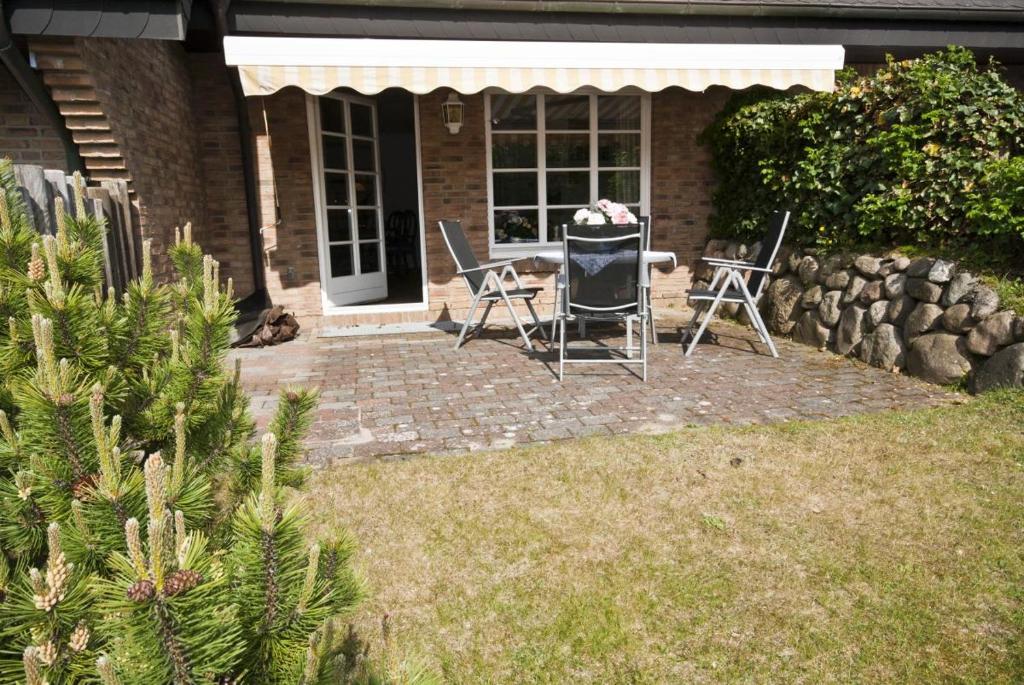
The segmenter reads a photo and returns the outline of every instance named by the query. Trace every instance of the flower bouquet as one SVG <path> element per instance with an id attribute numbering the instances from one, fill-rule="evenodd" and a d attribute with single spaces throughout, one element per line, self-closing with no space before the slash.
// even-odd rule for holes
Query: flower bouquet
<path id="1" fill-rule="evenodd" d="M 579 209 L 574 215 L 573 219 L 576 225 L 601 225 L 610 224 L 619 225 L 638 224 L 637 218 L 625 205 L 605 199 L 601 199 L 592 206 Z"/>

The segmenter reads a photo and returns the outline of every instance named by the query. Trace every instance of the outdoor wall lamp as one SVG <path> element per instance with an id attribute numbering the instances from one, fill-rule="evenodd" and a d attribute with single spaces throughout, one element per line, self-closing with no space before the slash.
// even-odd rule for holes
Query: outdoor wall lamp
<path id="1" fill-rule="evenodd" d="M 463 123 L 464 105 L 459 99 L 458 94 L 453 90 L 448 96 L 446 101 L 441 104 L 443 122 L 451 134 L 457 134 L 460 130 Z"/>

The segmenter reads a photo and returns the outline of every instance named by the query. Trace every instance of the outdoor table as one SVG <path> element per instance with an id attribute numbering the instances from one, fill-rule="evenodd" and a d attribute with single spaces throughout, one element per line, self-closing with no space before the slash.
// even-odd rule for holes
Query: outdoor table
<path id="1" fill-rule="evenodd" d="M 651 265 L 671 263 L 673 270 L 677 264 L 677 259 L 674 252 L 668 251 L 644 250 L 642 256 L 643 262 L 648 268 L 642 269 L 640 286 L 645 290 L 648 304 L 650 304 L 650 269 Z M 560 273 L 564 272 L 564 250 L 547 250 L 539 252 L 533 257 L 535 262 L 559 265 Z M 556 291 L 552 322 L 552 340 L 554 336 L 554 322 L 557 317 L 558 296 Z M 652 336 L 652 343 L 657 344 L 657 338 L 656 334 Z M 628 328 L 629 343 L 631 347 L 632 336 Z"/>

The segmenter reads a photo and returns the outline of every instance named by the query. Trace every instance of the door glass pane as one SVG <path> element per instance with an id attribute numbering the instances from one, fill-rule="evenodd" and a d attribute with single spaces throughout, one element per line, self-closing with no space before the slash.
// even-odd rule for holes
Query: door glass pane
<path id="1" fill-rule="evenodd" d="M 331 277 L 335 278 L 352 275 L 353 273 L 352 250 L 351 245 L 333 245 L 329 247 L 330 257 Z"/>
<path id="2" fill-rule="evenodd" d="M 374 148 L 374 143 L 371 141 L 353 139 L 352 143 L 353 147 L 353 164 L 355 170 L 368 171 L 376 171 L 376 166 Z"/>
<path id="3" fill-rule="evenodd" d="M 354 174 L 355 181 L 356 205 L 376 205 L 376 179 L 374 175 L 362 174 Z"/>
<path id="4" fill-rule="evenodd" d="M 355 135 L 373 137 L 374 133 L 373 128 L 372 109 L 368 106 L 362 105 L 354 103 L 350 103 L 350 113 L 352 132 Z"/>
<path id="5" fill-rule="evenodd" d="M 378 242 L 360 244 L 359 248 L 360 252 L 360 271 L 364 274 L 378 272 L 380 269 L 379 246 Z"/>
<path id="6" fill-rule="evenodd" d="M 546 138 L 546 163 L 549 168 L 584 168 L 589 166 L 589 134 L 548 134 Z"/>
<path id="7" fill-rule="evenodd" d="M 347 241 L 351 239 L 350 220 L 350 215 L 348 209 L 327 209 L 328 223 L 328 238 L 330 242 L 334 242 Z"/>
<path id="8" fill-rule="evenodd" d="M 320 99 L 320 111 L 321 127 L 323 131 L 345 133 L 343 113 L 342 110 L 343 104 L 340 100 L 325 97 Z"/>
<path id="9" fill-rule="evenodd" d="M 599 134 L 598 139 L 598 164 L 602 167 L 640 167 L 640 134 L 624 133 L 626 134 Z"/>
<path id="10" fill-rule="evenodd" d="M 574 224 L 573 217 L 578 208 L 562 208 L 550 209 L 547 214 L 548 218 L 548 241 L 558 241 L 562 239 L 562 224 Z"/>
<path id="11" fill-rule="evenodd" d="M 590 101 L 588 95 L 546 95 L 545 100 L 545 121 L 547 130 L 589 130 L 589 115 Z"/>
<path id="12" fill-rule="evenodd" d="M 638 203 L 640 199 L 640 171 L 599 171 L 599 196 L 619 203 Z"/>
<path id="13" fill-rule="evenodd" d="M 537 242 L 539 233 L 538 214 L 537 210 L 496 210 L 494 218 L 495 232 L 495 243 Z"/>
<path id="14" fill-rule="evenodd" d="M 341 173 L 331 173 L 329 172 L 325 174 L 325 193 L 327 205 L 348 205 L 348 178 L 347 174 Z"/>
<path id="15" fill-rule="evenodd" d="M 358 210 L 358 234 L 360 240 L 377 240 L 379 236 L 378 233 L 378 214 L 376 210 Z"/>
<path id="16" fill-rule="evenodd" d="M 493 181 L 494 205 L 501 206 L 534 205 L 538 204 L 537 184 L 537 172 L 513 172 L 511 173 L 494 173 Z"/>
<path id="17" fill-rule="evenodd" d="M 535 130 L 537 126 L 536 105 L 536 96 L 532 95 L 514 94 L 516 95 L 491 95 L 491 123 L 492 129 L 497 131 L 514 130 Z"/>
<path id="18" fill-rule="evenodd" d="M 533 134 L 501 134 L 492 136 L 492 168 L 537 168 L 537 136 Z"/>
<path id="19" fill-rule="evenodd" d="M 324 167 L 331 169 L 347 169 L 347 153 L 346 149 L 345 138 L 333 136 L 323 136 L 323 145 Z"/>
<path id="20" fill-rule="evenodd" d="M 640 96 L 598 96 L 598 128 L 605 130 L 637 130 L 641 129 L 640 102 Z"/>
<path id="21" fill-rule="evenodd" d="M 590 199 L 590 176 L 588 171 L 580 172 L 547 172 L 547 202 L 551 205 L 557 205 L 574 204 L 580 206 L 589 204 Z"/>

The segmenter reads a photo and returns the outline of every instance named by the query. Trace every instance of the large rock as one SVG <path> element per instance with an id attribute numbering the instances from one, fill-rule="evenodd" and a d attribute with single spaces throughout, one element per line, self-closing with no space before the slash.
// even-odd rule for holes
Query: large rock
<path id="1" fill-rule="evenodd" d="M 863 289 L 867 282 L 863 277 L 854 275 L 852 278 L 843 295 L 842 302 L 845 305 L 857 301 Z"/>
<path id="2" fill-rule="evenodd" d="M 885 300 L 880 300 L 873 303 L 868 307 L 867 314 L 867 319 L 871 328 L 876 327 L 886 320 L 887 313 L 889 305 L 889 301 Z"/>
<path id="3" fill-rule="evenodd" d="M 795 325 L 801 313 L 800 303 L 803 291 L 798 277 L 791 274 L 774 280 L 769 287 L 767 292 L 768 302 L 767 316 L 764 321 L 771 331 L 785 335 L 790 333 Z"/>
<path id="4" fill-rule="evenodd" d="M 970 315 L 970 305 L 963 303 L 959 303 L 951 306 L 946 309 L 942 317 L 942 324 L 945 329 L 952 333 L 967 333 L 974 326 L 976 322 Z"/>
<path id="5" fill-rule="evenodd" d="M 843 290 L 849 285 L 853 276 L 850 270 L 846 269 L 837 271 L 826 278 L 824 282 L 825 287 L 830 290 Z"/>
<path id="6" fill-rule="evenodd" d="M 975 319 L 980 320 L 996 312 L 999 307 L 999 296 L 994 290 L 987 286 L 980 284 L 976 284 L 966 296 L 961 301 L 969 302 L 971 305 L 971 314 Z"/>
<path id="7" fill-rule="evenodd" d="M 814 285 L 805 291 L 801 299 L 801 306 L 805 309 L 814 309 L 821 303 L 824 291 L 821 285 Z"/>
<path id="8" fill-rule="evenodd" d="M 817 311 L 805 311 L 793 329 L 793 339 L 799 342 L 816 347 L 821 350 L 826 349 L 832 337 L 832 329 L 822 324 Z"/>
<path id="9" fill-rule="evenodd" d="M 926 278 L 935 262 L 934 259 L 923 257 L 911 259 L 908 265 L 906 271 L 907 276 L 911 278 Z"/>
<path id="10" fill-rule="evenodd" d="M 877 278 L 881 264 L 881 259 L 865 255 L 857 257 L 854 261 L 854 266 L 864 277 L 871 279 Z"/>
<path id="11" fill-rule="evenodd" d="M 865 284 L 860 293 L 860 301 L 865 304 L 870 304 L 883 298 L 883 282 L 880 280 L 874 280 Z"/>
<path id="12" fill-rule="evenodd" d="M 842 291 L 838 290 L 827 291 L 822 297 L 822 300 L 818 308 L 820 320 L 827 326 L 832 327 L 838 323 L 842 313 L 840 303 L 842 295 Z"/>
<path id="13" fill-rule="evenodd" d="M 909 296 L 904 294 L 889 301 L 886 313 L 886 318 L 888 322 L 900 327 L 901 328 L 913 310 L 917 305 L 917 301 Z"/>
<path id="14" fill-rule="evenodd" d="M 843 310 L 835 337 L 835 346 L 838 353 L 844 355 L 856 352 L 858 346 L 862 340 L 865 332 L 864 327 L 864 320 L 866 309 L 858 305 L 850 305 Z"/>
<path id="15" fill-rule="evenodd" d="M 790 254 L 788 262 L 788 268 L 789 272 L 797 273 L 799 269 L 799 266 L 804 256 L 803 252 L 795 251 Z"/>
<path id="16" fill-rule="evenodd" d="M 906 320 L 904 327 L 904 338 L 909 343 L 913 343 L 916 338 L 938 327 L 940 323 L 943 312 L 942 308 L 936 305 L 927 303 L 918 303 Z"/>
<path id="17" fill-rule="evenodd" d="M 942 298 L 941 303 L 946 306 L 951 306 L 962 302 L 974 287 L 977 281 L 976 277 L 968 272 L 961 272 L 953 276 L 946 288 Z"/>
<path id="18" fill-rule="evenodd" d="M 817 282 L 818 275 L 820 267 L 818 261 L 815 257 L 809 255 L 803 257 L 798 266 L 797 272 L 804 287 L 812 285 Z"/>
<path id="19" fill-rule="evenodd" d="M 999 348 L 1013 343 L 1016 316 L 1013 311 L 1005 310 L 991 315 L 983 319 L 971 331 L 967 338 L 967 349 L 976 354 L 987 356 L 993 355 Z"/>
<path id="20" fill-rule="evenodd" d="M 972 389 L 976 392 L 983 392 L 1001 387 L 1024 387 L 1024 343 L 1018 343 L 1000 350 L 983 363 L 977 370 L 973 378 Z"/>
<path id="21" fill-rule="evenodd" d="M 844 255 L 838 254 L 834 254 L 825 258 L 821 264 L 818 275 L 819 279 L 823 281 L 839 271 L 847 268 L 847 259 Z"/>
<path id="22" fill-rule="evenodd" d="M 895 273 L 886 277 L 884 283 L 885 296 L 890 299 L 897 298 L 903 295 L 906 291 L 907 276 L 903 273 Z"/>
<path id="23" fill-rule="evenodd" d="M 906 290 L 907 294 L 922 302 L 933 303 L 937 303 L 941 297 L 943 290 L 942 286 L 936 284 L 929 281 L 925 278 L 912 278 L 907 279 Z"/>
<path id="24" fill-rule="evenodd" d="M 752 262 L 756 261 L 758 257 L 763 246 L 762 241 L 757 241 L 751 245 L 749 249 L 749 253 L 747 256 L 747 260 Z"/>
<path id="25" fill-rule="evenodd" d="M 927 277 L 930 282 L 938 284 L 944 284 L 949 282 L 953 277 L 955 270 L 955 263 L 948 261 L 937 259 L 933 264 L 928 273 Z"/>
<path id="26" fill-rule="evenodd" d="M 893 272 L 901 272 L 905 271 L 908 267 L 910 263 L 910 258 L 903 256 L 897 256 L 892 263 L 892 268 Z"/>
<path id="27" fill-rule="evenodd" d="M 910 373 L 932 383 L 941 384 L 951 384 L 959 382 L 971 369 L 971 363 L 963 337 L 948 333 L 940 332 L 920 336 L 911 343 L 907 359 L 907 366 Z"/>
<path id="28" fill-rule="evenodd" d="M 872 333 L 864 338 L 861 344 L 860 359 L 866 363 L 890 371 L 904 366 L 906 348 L 899 330 L 891 324 L 882 323 Z"/>

